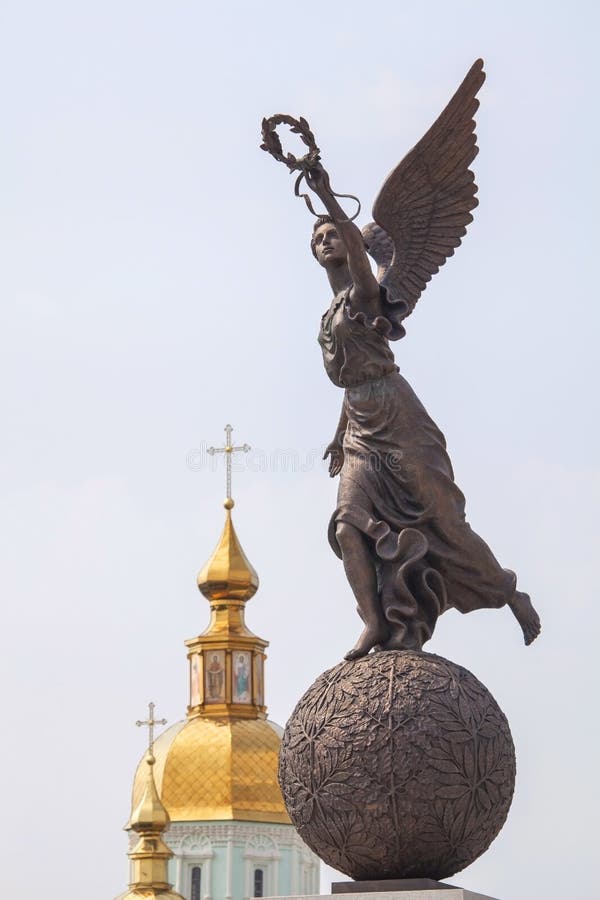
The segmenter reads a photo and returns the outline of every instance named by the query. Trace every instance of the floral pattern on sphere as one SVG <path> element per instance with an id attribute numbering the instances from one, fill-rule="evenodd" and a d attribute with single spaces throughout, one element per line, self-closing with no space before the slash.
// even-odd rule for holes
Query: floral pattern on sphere
<path id="1" fill-rule="evenodd" d="M 421 877 L 443 879 L 466 867 L 487 849 L 504 824 L 512 799 L 515 779 L 514 747 L 506 718 L 488 690 L 469 671 L 441 657 L 417 651 L 389 651 L 369 655 L 355 662 L 343 662 L 320 676 L 299 702 L 287 724 L 281 748 L 279 778 L 288 813 L 304 841 L 329 865 L 357 880 Z"/>

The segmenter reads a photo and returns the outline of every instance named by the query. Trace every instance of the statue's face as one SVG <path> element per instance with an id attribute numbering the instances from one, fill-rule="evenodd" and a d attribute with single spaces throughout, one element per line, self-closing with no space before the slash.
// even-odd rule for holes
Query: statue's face
<path id="1" fill-rule="evenodd" d="M 334 225 L 330 223 L 325 223 L 318 228 L 313 236 L 313 242 L 317 259 L 320 264 L 325 267 L 332 265 L 339 265 L 347 261 L 347 251 L 344 243 Z"/>

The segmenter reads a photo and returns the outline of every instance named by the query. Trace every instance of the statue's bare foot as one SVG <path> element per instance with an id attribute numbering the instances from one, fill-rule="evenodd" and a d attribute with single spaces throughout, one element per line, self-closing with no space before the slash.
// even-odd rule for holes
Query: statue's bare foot
<path id="1" fill-rule="evenodd" d="M 539 634 L 541 629 L 541 625 L 539 616 L 532 604 L 529 595 L 523 592 L 516 591 L 512 599 L 507 603 L 522 628 L 525 644 L 529 645 L 536 639 Z"/>
<path id="2" fill-rule="evenodd" d="M 388 636 L 388 631 L 385 627 L 375 626 L 366 626 L 354 647 L 344 655 L 344 659 L 349 661 L 357 659 L 366 655 L 376 646 L 384 643 Z"/>

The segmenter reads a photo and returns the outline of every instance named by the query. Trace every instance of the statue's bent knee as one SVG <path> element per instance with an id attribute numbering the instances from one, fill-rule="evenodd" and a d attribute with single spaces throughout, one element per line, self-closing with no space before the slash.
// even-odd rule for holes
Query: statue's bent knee
<path id="1" fill-rule="evenodd" d="M 360 535 L 356 527 L 345 522 L 337 522 L 335 531 L 336 537 L 341 549 L 354 547 L 359 539 L 360 541 Z"/>

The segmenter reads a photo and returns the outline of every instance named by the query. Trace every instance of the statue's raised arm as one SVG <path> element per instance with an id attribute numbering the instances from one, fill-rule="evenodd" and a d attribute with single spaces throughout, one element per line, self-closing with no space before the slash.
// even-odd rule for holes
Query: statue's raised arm
<path id="1" fill-rule="evenodd" d="M 320 163 L 313 168 L 309 169 L 305 175 L 308 186 L 319 196 L 325 207 L 335 229 L 344 245 L 348 276 L 347 281 L 351 285 L 348 300 L 354 308 L 377 314 L 379 307 L 379 285 L 372 271 L 367 255 L 365 242 L 361 232 L 351 219 L 347 218 L 330 187 L 329 176 Z M 323 238 L 323 233 L 317 231 L 312 242 L 319 260 L 319 246 Z M 338 285 L 331 283 L 335 294 Z"/>

